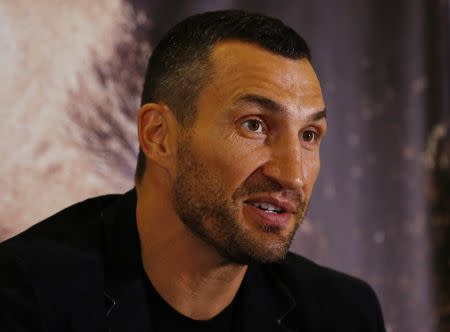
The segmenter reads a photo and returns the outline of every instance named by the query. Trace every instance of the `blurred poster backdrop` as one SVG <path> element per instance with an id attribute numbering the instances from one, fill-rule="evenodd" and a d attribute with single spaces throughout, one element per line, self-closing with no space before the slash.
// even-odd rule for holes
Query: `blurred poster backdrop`
<path id="1" fill-rule="evenodd" d="M 0 1 L 0 173 L 0 242 L 10 237 L 49 215 L 73 203 L 94 195 L 125 191 L 132 187 L 137 147 L 135 123 L 146 62 L 152 48 L 167 29 L 185 16 L 202 11 L 229 8 L 242 8 L 279 17 L 298 31 L 310 44 L 313 54 L 313 63 L 320 78 L 329 112 L 329 132 L 322 148 L 322 168 L 306 221 L 297 235 L 292 249 L 320 263 L 365 279 L 375 288 L 382 304 L 388 331 L 450 331 L 450 237 L 449 216 L 450 196 L 448 110 L 448 2 L 423 0 L 397 1 L 380 0 L 228 1 L 157 1 L 129 0 L 29 1 Z"/>

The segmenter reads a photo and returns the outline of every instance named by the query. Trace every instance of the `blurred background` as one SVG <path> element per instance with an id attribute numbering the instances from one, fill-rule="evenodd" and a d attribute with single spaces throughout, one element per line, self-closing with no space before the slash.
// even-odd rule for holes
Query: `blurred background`
<path id="1" fill-rule="evenodd" d="M 329 113 L 329 131 L 322 148 L 322 168 L 306 221 L 297 235 L 292 249 L 322 264 L 368 280 L 379 296 L 389 332 L 450 331 L 450 217 L 449 0 L 344 0 L 254 1 L 96 0 L 62 1 L 50 0 L 35 2 L 18 0 L 0 2 L 0 175 L 0 242 L 74 202 L 99 194 L 125 191 L 132 187 L 137 147 L 135 123 L 147 58 L 164 32 L 175 23 L 188 15 L 204 11 L 228 8 L 240 8 L 276 16 L 295 29 L 306 39 L 312 49 L 314 66 L 321 81 Z"/>

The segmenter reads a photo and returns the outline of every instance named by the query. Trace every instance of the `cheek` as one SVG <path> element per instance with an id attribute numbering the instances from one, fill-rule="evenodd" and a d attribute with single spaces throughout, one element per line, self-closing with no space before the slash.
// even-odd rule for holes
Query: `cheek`
<path id="1" fill-rule="evenodd" d="M 208 168 L 212 172 L 217 175 L 218 179 L 219 180 L 223 181 L 223 185 L 234 190 L 240 186 L 258 167 L 264 163 L 257 150 L 245 144 L 240 140 L 235 138 L 225 139 L 222 138 L 214 144 L 212 140 L 209 140 L 210 144 L 203 142 L 201 156 L 203 161 Z"/>
<path id="2" fill-rule="evenodd" d="M 307 157 L 308 158 L 304 158 L 303 169 L 304 167 L 304 175 L 305 181 L 309 189 L 309 191 L 311 191 L 314 184 L 317 179 L 318 176 L 320 171 L 320 156 L 318 151 L 310 152 Z"/>

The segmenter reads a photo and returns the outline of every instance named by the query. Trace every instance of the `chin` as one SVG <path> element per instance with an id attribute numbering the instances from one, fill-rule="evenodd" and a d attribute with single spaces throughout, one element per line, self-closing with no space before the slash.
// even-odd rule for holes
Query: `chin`
<path id="1" fill-rule="evenodd" d="M 256 241 L 253 239 L 248 239 L 242 243 L 234 243 L 231 248 L 226 249 L 232 249 L 224 253 L 224 257 L 237 264 L 246 265 L 254 263 L 263 263 L 263 264 L 279 262 L 285 259 L 290 247 L 291 239 L 278 236 L 274 240 L 274 234 L 270 234 L 270 239 L 267 238 L 267 233 L 266 235 Z"/>
<path id="2" fill-rule="evenodd" d="M 282 226 L 278 225 L 262 225 L 253 221 L 243 217 L 240 224 L 245 226 L 236 230 L 230 242 L 220 245 L 216 245 L 216 249 L 228 260 L 238 264 L 247 265 L 253 263 L 273 263 L 281 261 L 286 257 L 292 242 L 297 227 L 294 218 L 287 224 Z"/>
<path id="3" fill-rule="evenodd" d="M 260 264 L 267 264 L 276 263 L 284 260 L 286 256 L 288 251 L 284 251 L 283 253 L 271 253 L 267 255 L 254 255 L 254 253 L 249 254 L 245 255 L 242 255 L 236 259 L 236 257 L 232 260 L 233 262 L 241 265 Z"/>

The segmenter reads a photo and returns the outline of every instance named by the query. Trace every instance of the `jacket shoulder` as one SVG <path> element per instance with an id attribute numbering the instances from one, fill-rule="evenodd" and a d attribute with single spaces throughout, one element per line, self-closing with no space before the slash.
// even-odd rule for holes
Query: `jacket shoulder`
<path id="1" fill-rule="evenodd" d="M 333 294 L 333 299 L 338 300 L 348 300 L 366 298 L 372 299 L 376 296 L 370 285 L 361 279 L 339 271 L 326 267 L 320 265 L 302 256 L 290 252 L 287 256 L 285 261 L 280 266 L 280 270 L 286 282 L 290 283 L 295 289 L 295 285 L 301 285 L 306 283 L 314 288 L 315 292 L 326 295 Z M 328 301 L 333 302 L 333 300 Z"/>
<path id="2" fill-rule="evenodd" d="M 114 205 L 115 200 L 121 195 L 108 195 L 89 199 L 71 206 L 40 222 L 23 232 L 7 240 L 0 244 L 0 313 L 1 329 L 11 330 L 58 331 L 65 325 L 74 305 L 96 312 L 103 309 L 103 298 L 89 295 L 103 288 L 102 283 L 102 259 L 103 211 Z M 85 302 L 89 298 L 96 301 Z"/>
<path id="3" fill-rule="evenodd" d="M 5 241 L 0 244 L 0 262 L 15 260 L 28 268 L 28 274 L 39 273 L 45 273 L 50 276 L 49 280 L 69 275 L 75 262 L 94 262 L 98 265 L 102 263 L 103 250 L 104 224 L 108 218 L 103 218 L 103 212 L 115 207 L 114 201 L 122 195 L 107 195 L 91 198 L 73 205 L 38 223 L 21 233 Z"/>
<path id="4" fill-rule="evenodd" d="M 349 324 L 353 326 L 358 326 L 365 329 L 365 331 L 385 331 L 383 318 L 381 308 L 377 297 L 373 289 L 367 282 L 355 277 L 318 264 L 304 257 L 293 253 L 289 253 L 284 261 L 278 266 L 278 272 L 288 288 L 296 299 L 300 299 L 306 295 L 316 304 L 321 316 L 327 319 L 327 324 Z"/>
<path id="5" fill-rule="evenodd" d="M 0 251 L 17 250 L 23 247 L 30 249 L 34 244 L 38 244 L 43 241 L 46 242 L 54 242 L 53 245 L 68 243 L 74 243 L 78 240 L 85 242 L 86 238 L 96 233 L 95 230 L 100 224 L 102 211 L 122 195 L 113 194 L 90 198 L 70 206 L 39 222 L 24 231 L 1 243 L 0 244 Z M 78 236 L 84 233 L 84 236 Z"/>
<path id="6" fill-rule="evenodd" d="M 369 285 L 365 281 L 345 273 L 326 267 L 320 265 L 307 258 L 291 252 L 289 252 L 285 260 L 281 266 L 283 271 L 287 277 L 294 280 L 299 278 L 301 279 L 305 278 L 309 281 L 322 286 L 343 288 L 341 287 L 360 287 L 364 288 Z"/>

